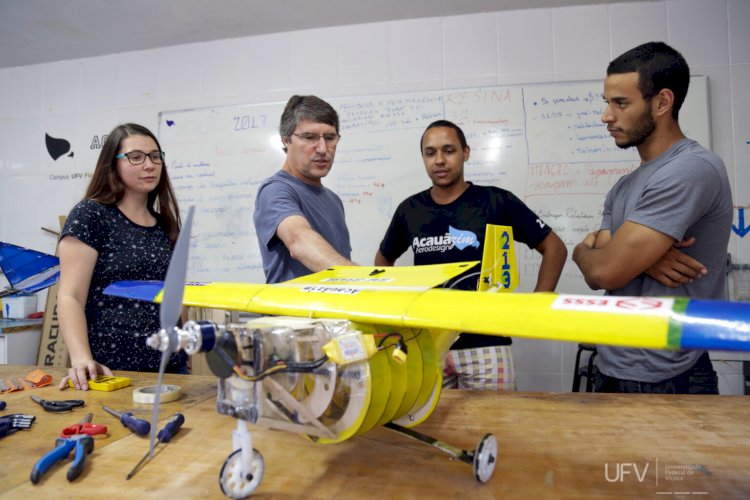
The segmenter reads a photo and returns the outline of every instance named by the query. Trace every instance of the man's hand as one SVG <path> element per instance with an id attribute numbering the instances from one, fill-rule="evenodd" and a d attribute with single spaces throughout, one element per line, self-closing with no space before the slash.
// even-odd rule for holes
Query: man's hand
<path id="1" fill-rule="evenodd" d="M 598 235 L 600 231 L 597 230 L 588 234 L 582 241 L 581 244 L 591 249 L 595 248 Z"/>
<path id="2" fill-rule="evenodd" d="M 691 283 L 702 276 L 707 274 L 706 266 L 677 249 L 689 247 L 695 243 L 695 238 L 691 237 L 675 244 L 655 263 L 651 267 L 646 270 L 646 274 L 662 284 L 671 288 L 676 288 Z"/>

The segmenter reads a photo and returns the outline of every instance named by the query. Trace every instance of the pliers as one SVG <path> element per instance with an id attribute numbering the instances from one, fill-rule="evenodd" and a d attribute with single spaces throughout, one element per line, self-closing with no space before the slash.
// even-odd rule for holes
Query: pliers
<path id="1" fill-rule="evenodd" d="M 61 438 L 68 438 L 78 434 L 85 434 L 91 436 L 101 434 L 105 434 L 108 430 L 107 425 L 94 424 L 90 423 L 93 417 L 93 413 L 88 413 L 81 421 L 80 423 L 64 428 L 61 433 Z"/>
<path id="2" fill-rule="evenodd" d="M 36 484 L 40 481 L 42 476 L 57 462 L 67 458 L 71 451 L 75 448 L 75 454 L 73 462 L 67 474 L 67 479 L 71 481 L 75 480 L 80 475 L 84 468 L 86 463 L 86 456 L 92 452 L 94 448 L 94 441 L 92 437 L 87 435 L 75 435 L 68 438 L 57 438 L 55 448 L 43 456 L 34 466 L 31 472 L 30 478 L 32 483 Z"/>

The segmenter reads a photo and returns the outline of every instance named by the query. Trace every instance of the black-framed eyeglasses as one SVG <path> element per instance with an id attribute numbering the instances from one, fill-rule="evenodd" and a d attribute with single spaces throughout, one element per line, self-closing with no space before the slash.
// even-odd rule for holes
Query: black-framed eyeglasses
<path id="1" fill-rule="evenodd" d="M 130 164 L 135 165 L 139 165 L 144 163 L 147 155 L 153 164 L 161 164 L 165 157 L 165 153 L 162 151 L 155 150 L 149 153 L 138 150 L 134 150 L 126 153 L 122 153 L 115 156 L 115 159 L 127 158 Z"/>
<path id="2" fill-rule="evenodd" d="M 322 137 L 327 147 L 331 147 L 336 146 L 339 141 L 341 136 L 337 133 L 318 133 L 307 132 L 303 133 L 292 133 L 292 135 L 296 136 L 309 145 L 313 145 L 318 143 Z"/>

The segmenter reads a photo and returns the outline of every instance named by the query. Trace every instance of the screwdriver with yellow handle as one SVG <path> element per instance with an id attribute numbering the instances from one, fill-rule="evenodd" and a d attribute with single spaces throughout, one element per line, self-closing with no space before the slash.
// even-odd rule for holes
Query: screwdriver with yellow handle
<path id="1" fill-rule="evenodd" d="M 165 443 L 164 449 L 169 442 L 178 432 L 185 420 L 184 416 L 180 413 L 176 413 L 170 417 L 170 418 L 163 428 L 157 433 L 157 445 L 160 443 Z M 126 478 L 128 480 L 135 475 L 141 466 L 150 456 L 153 457 L 150 449 L 128 474 Z"/>

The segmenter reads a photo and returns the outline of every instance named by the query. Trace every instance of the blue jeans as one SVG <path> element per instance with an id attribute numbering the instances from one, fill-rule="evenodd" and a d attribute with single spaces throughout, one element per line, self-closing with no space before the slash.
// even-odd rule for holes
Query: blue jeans
<path id="1" fill-rule="evenodd" d="M 693 367 L 674 377 L 660 382 L 652 383 L 626 380 L 608 376 L 597 370 L 594 376 L 593 391 L 607 393 L 641 393 L 664 394 L 707 394 L 718 395 L 718 378 L 707 352 L 703 352 Z"/>

